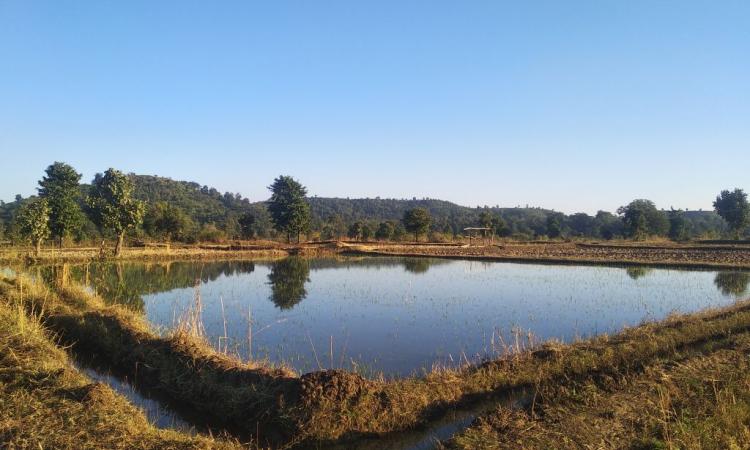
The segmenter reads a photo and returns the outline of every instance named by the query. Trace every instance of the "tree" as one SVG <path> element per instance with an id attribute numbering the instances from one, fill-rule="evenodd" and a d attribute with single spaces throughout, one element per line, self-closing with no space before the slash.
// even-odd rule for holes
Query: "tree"
<path id="1" fill-rule="evenodd" d="M 685 215 L 683 211 L 671 209 L 668 213 L 669 221 L 669 238 L 675 241 L 684 241 L 689 238 L 690 226 L 689 222 L 685 219 Z"/>
<path id="2" fill-rule="evenodd" d="M 268 189 L 273 193 L 268 203 L 268 209 L 271 215 L 275 228 L 280 232 L 287 233 L 287 238 L 291 243 L 291 236 L 296 234 L 299 243 L 301 234 L 309 231 L 311 218 L 310 207 L 305 197 L 307 193 L 306 188 L 290 176 L 279 176 Z"/>
<path id="3" fill-rule="evenodd" d="M 406 211 L 404 214 L 402 221 L 405 228 L 409 233 L 414 233 L 415 241 L 419 241 L 419 234 L 425 234 L 429 229 L 431 218 L 429 212 L 424 208 L 417 207 Z"/>
<path id="4" fill-rule="evenodd" d="M 80 196 L 80 190 L 79 183 L 82 175 L 77 173 L 74 168 L 65 163 L 55 162 L 45 170 L 45 176 L 38 182 L 39 186 L 38 191 L 40 198 L 46 199 L 50 210 L 49 224 L 52 236 L 58 239 L 61 248 L 65 239 L 75 233 L 83 225 L 84 217 L 79 204 Z"/>
<path id="5" fill-rule="evenodd" d="M 165 237 L 168 245 L 174 239 L 184 239 L 187 232 L 192 226 L 191 220 L 179 207 L 173 206 L 165 202 L 155 202 L 148 210 L 144 219 L 144 229 L 153 236 Z"/>
<path id="6" fill-rule="evenodd" d="M 133 195 L 133 182 L 120 171 L 110 168 L 104 174 L 98 173 L 93 180 L 88 200 L 94 220 L 99 227 L 113 231 L 117 238 L 115 250 L 115 256 L 120 256 L 122 251 L 125 233 L 129 230 L 135 229 L 143 220 L 145 206 L 143 202 L 135 199 Z"/>
<path id="7" fill-rule="evenodd" d="M 653 202 L 645 199 L 636 199 L 626 206 L 620 207 L 617 212 L 621 215 L 627 234 L 634 239 L 642 239 L 649 236 L 663 236 L 669 231 L 669 223 L 667 218 L 663 211 L 657 210 Z"/>
<path id="8" fill-rule="evenodd" d="M 378 228 L 375 233 L 375 238 L 379 240 L 390 240 L 394 234 L 395 228 L 393 223 L 389 221 L 384 221 L 379 224 Z"/>
<path id="9" fill-rule="evenodd" d="M 725 221 L 734 234 L 736 239 L 739 239 L 741 233 L 750 223 L 750 205 L 747 199 L 747 194 L 741 189 L 737 188 L 732 191 L 724 190 L 717 197 L 713 204 L 715 210 Z"/>
<path id="10" fill-rule="evenodd" d="M 479 216 L 479 221 L 478 219 L 479 225 L 480 227 L 489 228 L 491 228 L 492 224 L 493 217 L 491 213 L 488 211 L 482 211 Z"/>
<path id="11" fill-rule="evenodd" d="M 367 241 L 371 239 L 373 234 L 373 231 L 371 227 L 368 223 L 364 223 L 362 227 L 362 231 L 361 235 L 363 241 Z"/>
<path id="12" fill-rule="evenodd" d="M 547 232 L 547 236 L 551 238 L 557 238 L 561 237 L 563 233 L 562 226 L 562 222 L 564 219 L 564 214 L 560 213 L 553 212 L 547 216 L 546 222 Z"/>
<path id="13" fill-rule="evenodd" d="M 254 227 L 257 220 L 255 214 L 251 211 L 247 211 L 241 215 L 238 221 L 239 221 L 241 236 L 246 239 L 251 239 L 255 237 L 255 231 Z"/>
<path id="14" fill-rule="evenodd" d="M 501 237 L 505 237 L 510 236 L 512 230 L 508 226 L 505 220 L 499 215 L 492 216 L 491 225 L 493 235 L 496 235 Z"/>
<path id="15" fill-rule="evenodd" d="M 356 241 L 362 240 L 363 235 L 364 225 L 362 221 L 357 221 L 352 223 L 349 228 L 347 232 L 347 237 Z"/>
<path id="16" fill-rule="evenodd" d="M 594 236 L 596 232 L 596 222 L 595 218 L 585 213 L 576 213 L 569 216 L 566 221 L 571 235 L 578 237 L 589 236 Z"/>
<path id="17" fill-rule="evenodd" d="M 612 213 L 600 210 L 596 213 L 594 226 L 595 228 L 595 235 L 603 238 L 609 240 L 622 234 L 623 223 L 619 218 Z"/>
<path id="18" fill-rule="evenodd" d="M 49 225 L 49 221 L 50 209 L 46 199 L 36 199 L 23 204 L 18 211 L 15 220 L 16 228 L 23 238 L 28 239 L 34 246 L 36 256 L 39 256 L 41 248 L 41 243 L 50 236 L 51 232 Z"/>

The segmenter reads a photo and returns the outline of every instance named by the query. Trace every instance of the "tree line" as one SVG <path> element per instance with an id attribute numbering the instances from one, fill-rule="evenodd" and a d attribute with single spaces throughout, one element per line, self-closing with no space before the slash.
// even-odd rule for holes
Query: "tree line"
<path id="1" fill-rule="evenodd" d="M 162 177 L 125 174 L 113 168 L 96 175 L 90 184 L 81 184 L 81 174 L 68 164 L 57 161 L 47 168 L 38 183 L 37 195 L 25 199 L 18 195 L 12 203 L 0 203 L 0 240 L 32 242 L 37 252 L 45 241 L 52 239 L 60 247 L 71 241 L 81 242 L 108 239 L 115 240 L 114 253 L 120 255 L 126 236 L 144 240 L 192 242 L 263 238 L 293 240 L 312 239 L 325 240 L 348 239 L 360 241 L 376 240 L 450 240 L 463 235 L 464 227 L 486 227 L 494 236 L 524 239 L 585 237 L 597 239 L 667 237 L 677 241 L 699 238 L 741 237 L 746 235 L 750 218 L 747 196 L 742 189 L 720 191 L 714 202 L 714 211 L 659 210 L 650 200 L 637 199 L 613 212 L 600 211 L 592 216 L 584 213 L 568 214 L 537 208 L 464 207 L 436 199 L 329 199 L 309 196 L 306 187 L 290 176 L 278 176 L 268 188 L 272 196 L 266 202 L 252 202 L 238 194 L 224 193 L 196 183 L 177 181 Z"/>

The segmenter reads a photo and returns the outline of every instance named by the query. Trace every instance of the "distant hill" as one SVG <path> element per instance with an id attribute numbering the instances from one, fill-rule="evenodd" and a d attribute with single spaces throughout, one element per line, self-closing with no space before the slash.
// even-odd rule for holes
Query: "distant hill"
<path id="1" fill-rule="evenodd" d="M 334 219 L 346 227 L 358 220 L 369 223 L 375 228 L 380 221 L 399 221 L 406 211 L 419 206 L 428 210 L 433 220 L 432 230 L 444 233 L 459 233 L 466 227 L 478 225 L 480 215 L 484 210 L 502 218 L 507 225 L 507 233 L 528 238 L 547 234 L 548 217 L 554 214 L 558 221 L 563 235 L 595 237 L 618 236 L 622 230 L 620 221 L 614 215 L 605 214 L 597 218 L 584 214 L 565 215 L 548 209 L 533 208 L 468 207 L 437 199 L 326 198 L 313 196 L 308 198 L 313 218 L 312 229 L 318 232 Z M 135 196 L 151 204 L 161 201 L 167 202 L 182 209 L 194 222 L 197 232 L 208 227 L 214 235 L 218 233 L 230 238 L 239 236 L 239 219 L 243 214 L 250 213 L 256 218 L 254 233 L 262 238 L 273 234 L 271 221 L 263 202 L 252 202 L 239 194 L 222 193 L 214 188 L 192 182 L 175 180 L 158 176 L 129 174 L 135 185 Z M 723 221 L 714 211 L 686 211 L 685 218 L 689 221 L 690 236 L 717 237 L 727 230 Z M 0 204 L 0 232 L 11 223 L 15 210 L 25 200 L 17 198 L 14 202 Z M 92 224 L 88 224 L 81 238 L 96 232 Z M 82 194 L 88 191 L 88 185 L 82 185 Z"/>

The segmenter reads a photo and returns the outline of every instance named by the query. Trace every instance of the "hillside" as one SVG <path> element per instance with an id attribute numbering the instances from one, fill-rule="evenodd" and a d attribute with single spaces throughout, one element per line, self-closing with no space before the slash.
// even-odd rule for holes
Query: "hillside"
<path id="1" fill-rule="evenodd" d="M 375 228 L 380 221 L 399 221 L 406 211 L 419 206 L 428 210 L 433 220 L 432 230 L 448 234 L 459 234 L 465 227 L 477 226 L 481 212 L 488 212 L 504 221 L 506 234 L 529 238 L 548 234 L 548 220 L 551 215 L 558 224 L 563 235 L 600 238 L 615 237 L 622 234 L 622 223 L 614 214 L 600 212 L 596 217 L 581 213 L 568 215 L 541 208 L 472 208 L 437 199 L 330 198 L 313 196 L 308 198 L 312 214 L 312 232 L 318 232 L 334 221 L 342 229 L 357 221 L 368 223 Z M 264 237 L 273 236 L 272 224 L 263 202 L 253 202 L 239 194 L 222 193 L 214 188 L 193 182 L 173 180 L 165 177 L 129 174 L 134 183 L 136 197 L 149 203 L 166 202 L 181 209 L 192 221 L 194 238 L 211 238 L 219 236 L 234 238 L 241 236 L 239 218 L 250 213 L 255 219 L 252 229 L 253 236 Z M 690 236 L 719 237 L 726 229 L 723 221 L 714 211 L 687 211 L 685 215 Z M 0 236 L 7 235 L 16 209 L 25 199 L 17 197 L 15 201 L 7 203 L 0 202 Z M 93 237 L 97 231 L 89 222 L 78 239 Z M 88 185 L 81 185 L 82 195 L 88 191 Z"/>

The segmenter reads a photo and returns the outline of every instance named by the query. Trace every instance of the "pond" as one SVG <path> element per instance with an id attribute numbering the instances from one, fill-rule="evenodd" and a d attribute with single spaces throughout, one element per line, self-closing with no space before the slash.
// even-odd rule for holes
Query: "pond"
<path id="1" fill-rule="evenodd" d="M 566 342 L 603 333 L 611 333 L 646 320 L 660 320 L 672 312 L 688 312 L 731 303 L 747 294 L 750 272 L 725 272 L 652 268 L 528 264 L 420 258 L 356 257 L 319 258 L 315 259 L 292 257 L 274 261 L 137 263 L 94 263 L 70 268 L 74 277 L 88 284 L 110 302 L 121 303 L 142 312 L 157 329 L 165 333 L 183 323 L 197 322 L 214 347 L 243 358 L 266 359 L 273 363 L 286 364 L 302 373 L 325 368 L 343 368 L 371 375 L 382 373 L 388 377 L 419 374 L 434 367 L 451 367 L 500 355 L 535 342 L 556 339 Z"/>

